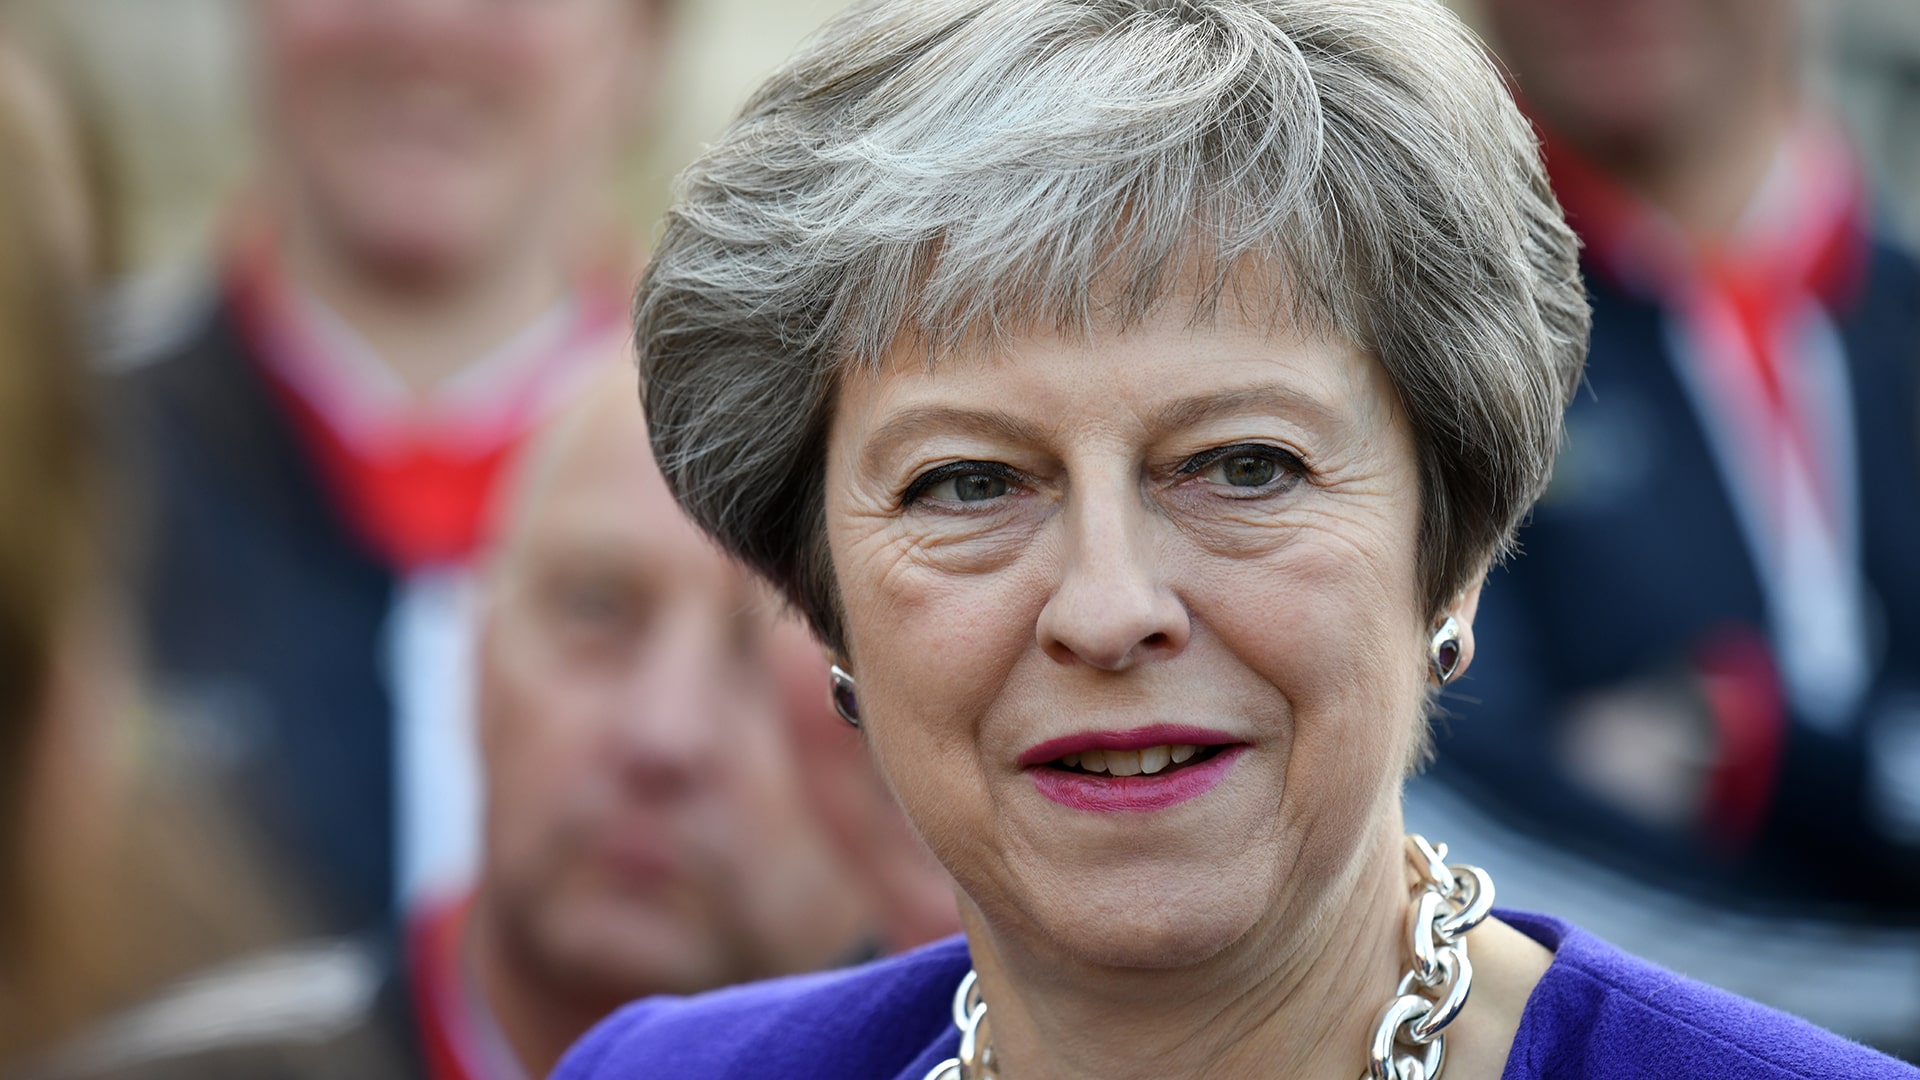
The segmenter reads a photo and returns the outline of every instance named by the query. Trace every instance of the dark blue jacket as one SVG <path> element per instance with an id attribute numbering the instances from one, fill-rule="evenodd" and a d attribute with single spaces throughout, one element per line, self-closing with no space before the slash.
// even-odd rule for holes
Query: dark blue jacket
<path id="1" fill-rule="evenodd" d="M 131 372 L 122 386 L 128 459 L 145 503 L 141 600 L 144 641 L 164 720 L 177 726 L 185 743 L 232 780 L 267 844 L 305 875 L 299 890 L 316 905 L 321 929 L 343 931 L 380 926 L 391 917 L 394 888 L 393 708 L 382 663 L 384 634 L 398 579 L 339 518 L 278 399 L 222 303 L 174 347 Z"/>
<path id="2" fill-rule="evenodd" d="M 1666 315 L 1654 304 L 1589 271 L 1594 320 L 1587 382 L 1568 414 L 1569 439 L 1552 487 L 1520 534 L 1522 553 L 1487 583 L 1475 628 L 1477 655 L 1470 674 L 1443 701 L 1435 779 L 1462 786 L 1518 821 L 1642 872 L 1747 900 L 1831 900 L 1919 911 L 1920 848 L 1880 811 L 1867 776 L 1872 735 L 1905 723 L 1920 735 L 1920 267 L 1884 246 L 1873 250 L 1862 287 L 1848 307 L 1828 313 L 1841 335 L 1852 384 L 1859 474 L 1861 560 L 1872 610 L 1874 680 L 1864 705 L 1840 735 L 1826 735 L 1792 716 L 1764 819 L 1754 842 L 1742 852 L 1723 851 L 1699 831 L 1644 827 L 1571 781 L 1559 742 L 1566 707 L 1580 696 L 1646 678 L 1683 678 L 1702 642 L 1733 624 L 1765 637 L 1766 615 L 1761 583 L 1703 429 L 1671 361 Z"/>

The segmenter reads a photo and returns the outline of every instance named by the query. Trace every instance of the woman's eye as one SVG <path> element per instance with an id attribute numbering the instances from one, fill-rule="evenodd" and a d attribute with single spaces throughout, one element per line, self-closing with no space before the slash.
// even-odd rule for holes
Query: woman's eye
<path id="1" fill-rule="evenodd" d="M 1183 472 L 1200 478 L 1207 483 L 1248 493 L 1253 493 L 1273 488 L 1298 475 L 1299 465 L 1293 456 L 1275 448 L 1260 446 L 1230 447 L 1200 455 L 1189 462 Z"/>
<path id="2" fill-rule="evenodd" d="M 572 585 L 562 589 L 556 599 L 557 610 L 569 627 L 578 631 L 605 632 L 624 623 L 635 621 L 637 616 L 636 607 L 621 590 L 597 585 Z"/>
<path id="3" fill-rule="evenodd" d="M 1220 482 L 1235 487 L 1257 487 L 1266 485 L 1274 479 L 1279 470 L 1278 464 L 1270 458 L 1251 456 L 1236 456 L 1222 459 L 1215 467 Z"/>
<path id="4" fill-rule="evenodd" d="M 990 467 L 982 463 L 960 462 L 934 469 L 918 478 L 911 484 L 902 499 L 903 505 L 910 505 L 923 499 L 950 504 L 967 504 L 987 502 L 1005 497 L 1015 489 L 1016 482 L 1005 469 Z"/>
<path id="5" fill-rule="evenodd" d="M 959 502 L 978 502 L 1000 497 L 1007 493 L 1008 485 L 1004 478 L 983 473 L 969 473 L 946 480 L 932 488 L 933 495 Z"/>

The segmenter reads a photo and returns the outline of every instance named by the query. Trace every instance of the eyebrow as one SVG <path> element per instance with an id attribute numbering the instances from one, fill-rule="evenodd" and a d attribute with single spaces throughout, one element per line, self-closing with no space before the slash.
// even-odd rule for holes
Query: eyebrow
<path id="1" fill-rule="evenodd" d="M 1340 411 L 1311 395 L 1281 386 L 1269 385 L 1225 390 L 1180 399 L 1155 410 L 1150 417 L 1151 426 L 1158 431 L 1172 431 L 1188 427 L 1222 416 L 1259 412 L 1293 415 L 1305 414 L 1308 423 L 1338 427 L 1346 422 Z"/>
<path id="2" fill-rule="evenodd" d="M 1174 431 L 1223 416 L 1260 412 L 1294 415 L 1304 413 L 1309 424 L 1336 428 L 1345 424 L 1345 417 L 1336 409 L 1308 394 L 1274 384 L 1225 390 L 1179 399 L 1153 411 L 1148 422 L 1153 431 Z M 863 465 L 872 470 L 889 458 L 895 447 L 929 430 L 982 434 L 1015 443 L 1031 444 L 1044 440 L 1043 428 L 1002 410 L 927 405 L 909 408 L 888 421 L 870 439 L 860 455 Z"/>
<path id="3" fill-rule="evenodd" d="M 927 405 L 907 409 L 884 424 L 867 443 L 861 455 L 863 464 L 871 469 L 888 458 L 895 447 L 929 430 L 990 435 L 1010 442 L 1031 444 L 1043 438 L 1042 428 L 1003 411 L 994 409 L 969 409 L 939 405 Z"/>

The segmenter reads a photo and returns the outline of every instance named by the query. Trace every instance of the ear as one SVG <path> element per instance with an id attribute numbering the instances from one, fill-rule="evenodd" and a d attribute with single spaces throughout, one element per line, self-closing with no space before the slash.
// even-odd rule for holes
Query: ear
<path id="1" fill-rule="evenodd" d="M 1475 657 L 1475 639 L 1473 625 L 1485 580 L 1485 574 L 1476 578 L 1474 584 L 1463 592 L 1449 613 L 1455 620 L 1461 636 L 1461 658 L 1458 670 L 1454 677 L 1456 681 L 1469 670 Z"/>

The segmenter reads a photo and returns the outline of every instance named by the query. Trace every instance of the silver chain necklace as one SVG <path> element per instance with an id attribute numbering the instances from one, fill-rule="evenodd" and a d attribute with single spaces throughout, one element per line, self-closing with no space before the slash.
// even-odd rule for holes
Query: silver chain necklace
<path id="1" fill-rule="evenodd" d="M 1420 879 L 1407 916 L 1407 950 L 1411 961 L 1391 1000 L 1382 1009 L 1368 1047 L 1368 1067 L 1359 1080 L 1439 1080 L 1445 1063 L 1445 1030 L 1467 1003 L 1473 975 L 1465 935 L 1485 919 L 1493 906 L 1494 886 L 1486 872 L 1477 866 L 1446 863 L 1447 845 L 1434 846 L 1416 833 L 1405 837 L 1406 856 Z M 953 1018 L 961 1036 L 959 1054 L 934 1066 L 924 1080 L 998 1080 L 987 1012 L 974 969 L 963 978 L 953 999 Z"/>

